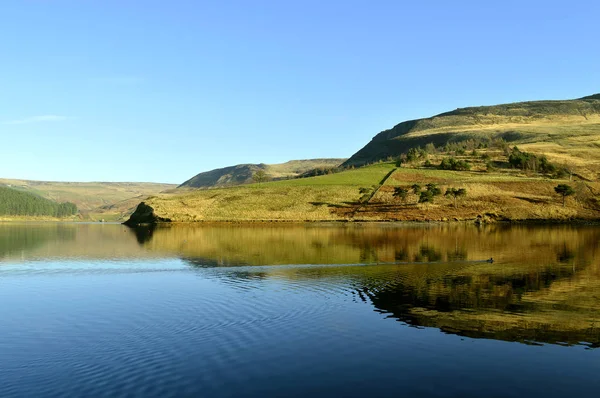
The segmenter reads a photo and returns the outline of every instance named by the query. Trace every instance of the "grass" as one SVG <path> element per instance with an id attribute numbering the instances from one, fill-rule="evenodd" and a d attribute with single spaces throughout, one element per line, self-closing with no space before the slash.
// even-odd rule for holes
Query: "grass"
<path id="1" fill-rule="evenodd" d="M 358 197 L 358 187 L 378 184 L 394 167 L 393 163 L 383 163 L 367 167 L 328 175 L 302 179 L 284 180 L 226 188 L 178 192 L 174 194 L 163 194 L 146 202 L 155 209 L 157 214 L 175 221 L 253 221 L 267 220 L 296 221 L 343 220 L 347 217 L 331 209 L 351 210 Z"/>
<path id="2" fill-rule="evenodd" d="M 102 219 L 116 221 L 125 219 L 134 210 L 138 203 L 147 197 L 168 189 L 176 188 L 174 184 L 140 183 L 88 182 L 53 182 L 7 179 L 0 179 L 0 184 L 8 185 L 13 188 L 33 193 L 58 202 L 71 202 L 76 204 L 84 220 L 98 220 Z"/>
<path id="3" fill-rule="evenodd" d="M 275 179 L 294 178 L 305 172 L 315 169 L 328 169 L 337 167 L 347 159 L 308 159 L 306 160 L 294 160 L 278 164 L 243 164 L 216 169 L 200 173 L 181 184 L 181 187 L 194 188 L 209 188 L 233 186 L 251 183 L 253 174 L 259 170 L 263 171 L 268 179 Z"/>
<path id="4" fill-rule="evenodd" d="M 379 182 L 385 177 L 385 175 L 395 168 L 394 164 L 390 162 L 383 163 L 372 165 L 368 167 L 349 170 L 343 172 L 315 177 L 277 181 L 271 182 L 269 186 L 278 187 L 322 186 L 352 186 L 356 187 L 363 186 L 370 186 Z"/>
<path id="5" fill-rule="evenodd" d="M 405 122 L 381 133 L 348 160 L 344 165 L 361 165 L 405 153 L 410 148 L 433 143 L 437 146 L 442 146 L 449 142 L 463 141 L 469 139 L 501 137 L 527 151 L 546 155 L 550 161 L 568 165 L 575 168 L 576 172 L 591 180 L 600 179 L 600 100 L 574 101 L 543 101 L 461 109 L 429 118 Z"/>
<path id="6" fill-rule="evenodd" d="M 552 179 L 539 175 L 527 175 L 520 171 L 500 169 L 494 172 L 472 171 L 451 171 L 423 168 L 419 166 L 396 168 L 394 164 L 388 162 L 328 175 L 299 179 L 278 181 L 234 187 L 205 190 L 183 191 L 159 195 L 145 202 L 154 208 L 156 215 L 177 222 L 216 221 L 346 221 L 350 220 L 381 221 L 428 221 L 473 220 L 479 218 L 487 222 L 502 220 L 543 220 L 600 219 L 600 211 L 587 205 L 589 186 L 596 192 L 600 192 L 600 185 L 596 183 Z M 395 186 L 409 187 L 416 183 L 424 185 L 430 182 L 438 184 L 443 192 L 450 187 L 467 189 L 467 198 L 458 199 L 456 208 L 452 198 L 436 197 L 434 204 L 418 204 L 418 196 L 411 193 L 404 204 L 392 196 Z M 568 199 L 568 207 L 562 207 L 562 202 L 552 189 L 559 183 L 570 183 L 576 187 L 579 195 Z M 359 203 L 359 188 L 377 185 L 389 174 L 383 185 L 367 203 Z"/>

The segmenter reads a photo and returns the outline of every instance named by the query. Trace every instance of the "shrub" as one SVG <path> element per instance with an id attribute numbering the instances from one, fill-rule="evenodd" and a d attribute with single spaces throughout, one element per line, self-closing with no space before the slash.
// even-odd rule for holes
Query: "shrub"
<path id="1" fill-rule="evenodd" d="M 438 168 L 444 170 L 450 170 L 465 171 L 471 169 L 471 165 L 469 162 L 462 160 L 458 160 L 452 157 L 448 158 L 443 158 Z"/>

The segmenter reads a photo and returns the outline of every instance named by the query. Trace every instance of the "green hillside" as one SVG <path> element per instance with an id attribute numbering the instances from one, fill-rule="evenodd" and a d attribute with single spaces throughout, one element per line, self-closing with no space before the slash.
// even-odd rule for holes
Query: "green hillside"
<path id="1" fill-rule="evenodd" d="M 19 216 L 50 217 L 63 218 L 75 215 L 77 212 L 77 208 L 75 204 L 69 202 L 59 203 L 41 197 L 37 195 L 6 187 L 0 186 L 0 216 Z"/>
<path id="2" fill-rule="evenodd" d="M 406 121 L 378 134 L 364 147 L 347 160 L 342 166 L 359 166 L 390 158 L 395 158 L 413 148 L 432 144 L 437 147 L 444 147 L 450 144 L 464 143 L 470 140 L 475 142 L 478 147 L 486 147 L 495 141 L 503 141 L 532 152 L 545 155 L 552 161 L 562 164 L 567 164 L 586 177 L 594 180 L 599 177 L 600 167 L 600 93 L 577 100 L 524 102 L 492 106 L 485 106 L 464 108 L 440 114 L 429 118 Z"/>
<path id="3" fill-rule="evenodd" d="M 459 109 L 429 118 L 405 122 L 378 135 L 367 145 L 343 164 L 340 172 L 312 177 L 202 190 L 177 190 L 148 198 L 138 212 L 133 214 L 132 223 L 159 221 L 187 222 L 206 221 L 425 221 L 471 220 L 478 222 L 489 222 L 514 220 L 600 220 L 600 102 L 595 95 L 584 99 L 564 101 L 541 101 Z M 568 197 L 561 197 L 555 189 L 560 184 L 569 186 Z M 434 184 L 431 193 L 426 184 Z M 452 192 L 460 192 L 460 197 L 453 196 Z"/>
<path id="4" fill-rule="evenodd" d="M 297 177 L 302 174 L 317 169 L 331 169 L 337 167 L 347 159 L 310 159 L 308 160 L 294 160 L 279 164 L 241 164 L 212 170 L 200 173 L 181 184 L 179 188 L 207 188 L 232 186 L 252 183 L 254 173 L 260 170 L 264 171 L 267 179 L 272 180 L 291 178 Z"/>
<path id="5" fill-rule="evenodd" d="M 4 179 L 0 178 L 0 186 L 6 186 L 20 191 L 30 193 L 57 202 L 71 202 L 76 205 L 83 220 L 97 220 L 116 221 L 126 219 L 140 202 L 149 196 L 154 195 L 166 190 L 176 188 L 174 184 L 114 182 L 63 182 Z"/>

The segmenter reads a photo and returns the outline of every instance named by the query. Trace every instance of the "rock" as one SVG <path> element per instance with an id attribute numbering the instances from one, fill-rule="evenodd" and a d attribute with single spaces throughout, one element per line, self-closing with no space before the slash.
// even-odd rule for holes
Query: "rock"
<path id="1" fill-rule="evenodd" d="M 133 226 L 143 224 L 155 224 L 161 222 L 170 222 L 171 220 L 167 218 L 163 218 L 156 215 L 153 208 L 145 203 L 146 202 L 141 202 L 136 209 L 132 214 L 128 220 L 123 223 L 128 226 Z"/>

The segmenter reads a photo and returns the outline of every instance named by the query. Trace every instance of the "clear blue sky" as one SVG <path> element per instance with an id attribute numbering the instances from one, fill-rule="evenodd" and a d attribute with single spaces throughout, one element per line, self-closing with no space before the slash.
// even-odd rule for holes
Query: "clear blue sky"
<path id="1" fill-rule="evenodd" d="M 179 183 L 201 171 L 239 163 L 275 163 L 292 159 L 350 156 L 379 132 L 405 120 L 428 116 L 459 107 L 529 100 L 573 98 L 600 92 L 600 1 L 577 1 L 312 1 L 88 0 L 10 0 L 0 2 L 0 177 L 46 180 L 96 181 L 150 181 Z"/>

